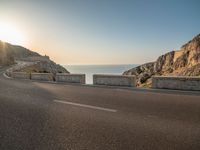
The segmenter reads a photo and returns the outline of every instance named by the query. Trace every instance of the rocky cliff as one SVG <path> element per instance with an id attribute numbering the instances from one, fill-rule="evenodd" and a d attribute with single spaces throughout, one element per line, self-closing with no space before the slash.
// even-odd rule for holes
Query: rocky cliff
<path id="1" fill-rule="evenodd" d="M 123 74 L 126 75 L 135 75 L 137 78 L 137 85 L 141 87 L 148 86 L 152 85 L 151 84 L 151 78 L 153 75 L 168 76 L 200 76 L 200 34 L 199 34 L 190 41 L 182 46 L 180 50 L 174 51 L 172 51 L 161 56 L 154 62 L 144 64 L 124 72 Z"/>
<path id="2" fill-rule="evenodd" d="M 10 65 L 14 64 L 18 61 L 29 62 L 35 62 L 34 65 L 28 66 L 18 70 L 16 71 L 38 72 L 61 73 L 69 73 L 65 68 L 60 65 L 57 64 L 51 60 L 50 60 L 48 56 L 42 56 L 39 54 L 23 47 L 14 45 L 4 42 L 0 41 L 0 64 L 1 66 L 6 65 Z"/>

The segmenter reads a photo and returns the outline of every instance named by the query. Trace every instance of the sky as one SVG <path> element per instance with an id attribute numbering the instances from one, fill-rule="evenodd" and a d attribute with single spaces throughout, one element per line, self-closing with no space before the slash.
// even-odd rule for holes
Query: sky
<path id="1" fill-rule="evenodd" d="M 190 40 L 196 35 L 200 33 L 200 0 L 0 0 L 0 35 L 9 32 L 14 43 L 35 51 L 43 55 L 48 55 L 56 62 L 62 64 L 123 64 L 140 64 L 148 62 L 155 61 L 157 57 L 172 50 L 177 50 L 185 43 Z M 5 26 L 11 26 L 10 28 L 4 29 Z"/>

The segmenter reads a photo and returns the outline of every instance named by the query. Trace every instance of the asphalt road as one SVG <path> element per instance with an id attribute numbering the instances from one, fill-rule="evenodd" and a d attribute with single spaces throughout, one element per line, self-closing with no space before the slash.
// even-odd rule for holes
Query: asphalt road
<path id="1" fill-rule="evenodd" d="M 200 150 L 200 95 L 188 92 L 170 92 L 156 91 L 134 90 L 103 88 L 85 86 L 67 85 L 35 82 L 22 80 L 6 79 L 1 72 L 0 79 L 0 150 Z"/>

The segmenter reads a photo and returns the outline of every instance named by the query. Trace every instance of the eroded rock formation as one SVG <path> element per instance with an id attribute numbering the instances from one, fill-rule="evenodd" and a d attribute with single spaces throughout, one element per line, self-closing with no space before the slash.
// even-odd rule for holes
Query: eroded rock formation
<path id="1" fill-rule="evenodd" d="M 190 41 L 181 47 L 181 49 L 176 51 L 172 51 L 161 56 L 154 62 L 144 64 L 124 72 L 123 74 L 126 75 L 135 75 L 137 78 L 137 85 L 142 87 L 151 85 L 151 78 L 153 75 L 170 76 L 200 76 L 200 34 L 194 38 Z"/>

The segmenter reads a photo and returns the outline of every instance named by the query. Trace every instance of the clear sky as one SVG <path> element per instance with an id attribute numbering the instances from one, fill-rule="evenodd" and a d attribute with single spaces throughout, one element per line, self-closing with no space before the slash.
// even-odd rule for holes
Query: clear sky
<path id="1" fill-rule="evenodd" d="M 15 42 L 15 44 L 19 44 L 42 54 L 48 54 L 55 62 L 63 64 L 139 64 L 155 60 L 158 56 L 174 49 L 179 49 L 181 45 L 200 33 L 200 0 L 0 0 L 0 23 L 7 24 L 14 27 L 21 40 Z"/>

